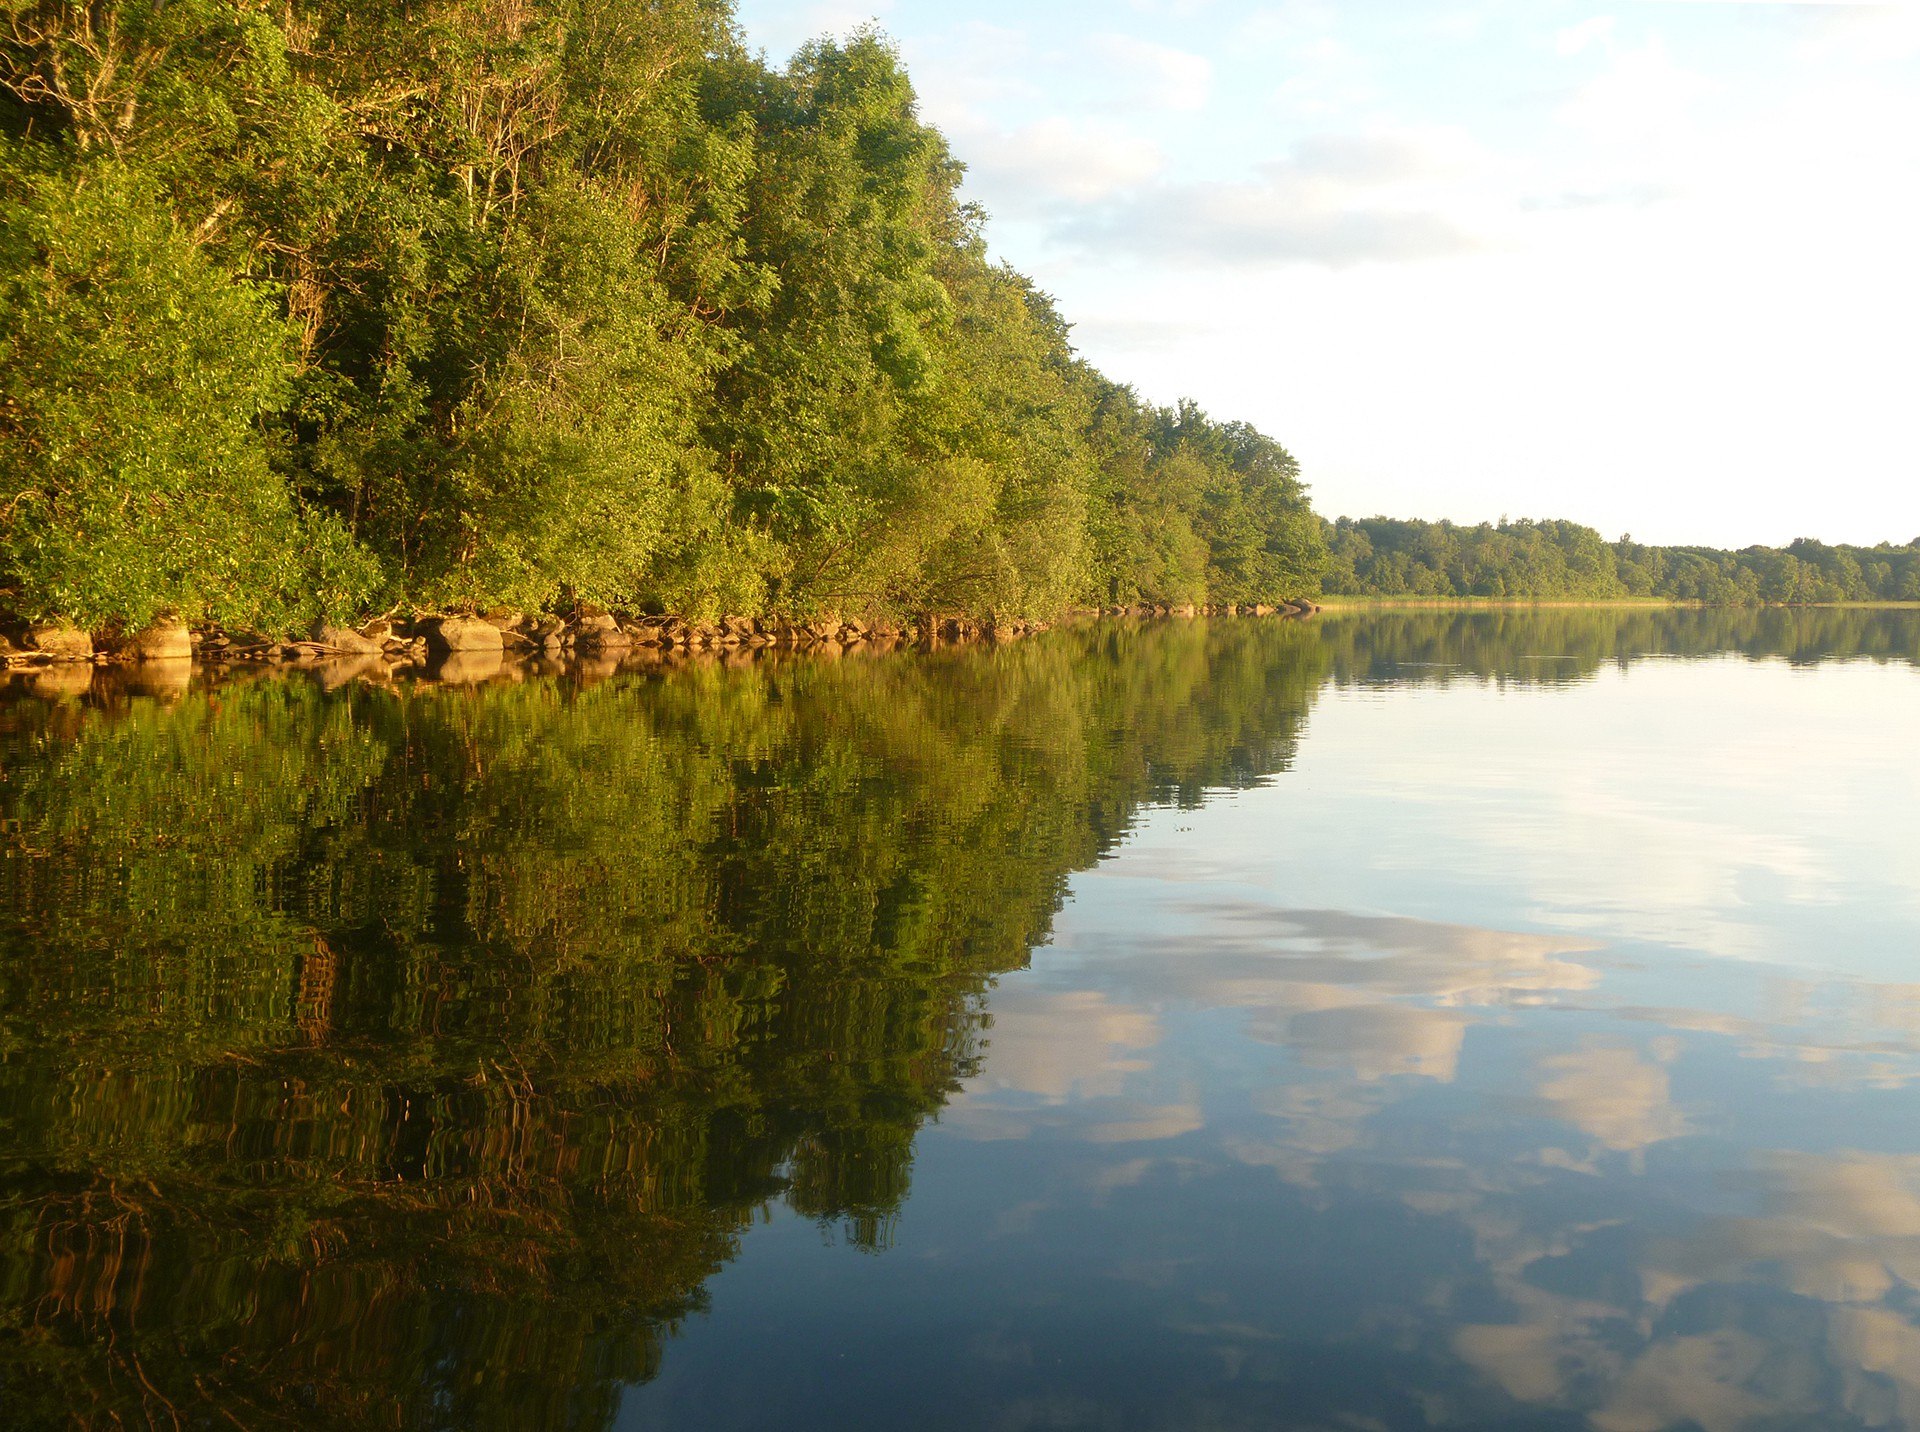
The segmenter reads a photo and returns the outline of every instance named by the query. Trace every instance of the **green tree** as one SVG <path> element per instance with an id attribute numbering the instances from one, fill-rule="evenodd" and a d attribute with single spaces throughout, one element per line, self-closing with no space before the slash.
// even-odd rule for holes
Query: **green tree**
<path id="1" fill-rule="evenodd" d="M 0 199 L 0 582 L 8 605 L 24 617 L 66 616 L 88 624 L 140 624 L 163 612 L 236 621 L 290 621 L 305 612 L 350 607 L 365 596 L 371 568 L 334 522 L 298 508 L 271 462 L 273 445 L 260 424 L 287 401 L 290 339 L 267 294 L 216 269 L 143 180 L 109 161 L 59 177 L 15 171 Z"/>

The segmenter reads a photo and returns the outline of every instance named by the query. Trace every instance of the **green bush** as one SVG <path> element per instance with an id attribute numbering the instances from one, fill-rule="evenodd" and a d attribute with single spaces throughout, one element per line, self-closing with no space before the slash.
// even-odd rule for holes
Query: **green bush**
<path id="1" fill-rule="evenodd" d="M 220 272 L 206 260 L 147 184 L 109 164 L 58 177 L 16 176 L 0 200 L 0 581 L 5 606 L 28 618 L 62 616 L 92 627 L 142 624 L 158 615 L 285 624 L 316 605 L 308 554 L 326 561 L 329 607 L 352 606 L 365 596 L 373 566 L 324 516 L 300 513 L 275 467 L 260 420 L 285 405 L 290 384 L 289 335 L 268 294 Z"/>

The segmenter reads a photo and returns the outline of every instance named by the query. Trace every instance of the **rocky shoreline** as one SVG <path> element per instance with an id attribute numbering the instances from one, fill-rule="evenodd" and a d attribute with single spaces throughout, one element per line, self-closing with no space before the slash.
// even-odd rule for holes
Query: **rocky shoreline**
<path id="1" fill-rule="evenodd" d="M 107 640 L 58 622 L 0 629 L 0 663 L 9 674 L 50 676 L 61 690 L 78 690 L 76 678 L 97 667 L 155 668 L 154 674 L 185 674 L 195 667 L 314 667 L 376 679 L 411 674 L 458 684 L 481 681 L 524 663 L 644 664 L 700 655 L 742 657 L 783 651 L 838 655 L 1014 641 L 1050 628 L 1050 622 L 929 616 L 907 623 L 727 616 L 707 623 L 669 615 L 631 615 L 585 606 L 569 616 L 502 611 L 379 619 L 355 628 L 319 622 L 305 639 L 284 640 L 208 625 L 161 621 L 127 637 Z M 1220 617 L 1302 618 L 1321 610 L 1309 600 L 1283 604 L 1186 606 L 1142 605 L 1078 609 L 1064 620 Z"/>

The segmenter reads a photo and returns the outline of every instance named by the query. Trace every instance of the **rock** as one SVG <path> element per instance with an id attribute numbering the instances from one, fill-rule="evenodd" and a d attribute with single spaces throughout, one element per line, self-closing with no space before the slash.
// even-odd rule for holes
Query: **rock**
<path id="1" fill-rule="evenodd" d="M 52 622 L 32 625 L 27 631 L 24 644 L 26 650 L 62 660 L 88 660 L 95 654 L 91 636 L 65 623 Z"/>
<path id="2" fill-rule="evenodd" d="M 184 624 L 170 619 L 155 622 L 131 638 L 122 649 L 122 654 L 135 661 L 170 661 L 191 660 L 193 653 L 191 633 Z"/>
<path id="3" fill-rule="evenodd" d="M 419 624 L 418 633 L 425 638 L 429 651 L 437 656 L 456 653 L 501 653 L 504 645 L 500 629 L 480 619 L 468 617 L 446 616 L 426 620 Z"/>
<path id="4" fill-rule="evenodd" d="M 555 655 L 562 650 L 568 639 L 566 623 L 560 617 L 548 616 L 533 621 L 521 629 L 520 635 L 526 638 L 535 648 Z"/>
<path id="5" fill-rule="evenodd" d="M 380 653 L 384 648 L 383 642 L 348 628 L 317 621 L 312 630 L 312 639 L 319 644 L 348 655 L 368 655 Z"/>
<path id="6" fill-rule="evenodd" d="M 608 616 L 605 625 L 594 625 L 575 632 L 575 649 L 584 653 L 622 651 L 632 646 L 633 638 Z"/>
<path id="7" fill-rule="evenodd" d="M 619 625 L 617 619 L 608 613 L 594 609 L 585 609 L 573 619 L 571 626 L 577 637 L 590 633 L 618 630 Z"/>
<path id="8" fill-rule="evenodd" d="M 495 609 L 486 613 L 481 619 L 491 625 L 504 632 L 521 630 L 526 623 L 526 617 L 520 612 L 507 609 Z"/>

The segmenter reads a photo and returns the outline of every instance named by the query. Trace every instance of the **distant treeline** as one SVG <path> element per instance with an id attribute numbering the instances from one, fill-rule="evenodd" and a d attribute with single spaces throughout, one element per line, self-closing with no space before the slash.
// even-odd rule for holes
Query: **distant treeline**
<path id="1" fill-rule="evenodd" d="M 1076 357 L 1049 297 L 986 253 L 981 215 L 957 197 L 962 167 L 925 122 L 895 51 L 875 36 L 810 45 L 777 69 L 745 45 L 728 0 L 132 0 L 109 5 L 17 0 L 0 9 L 0 612 L 128 627 L 163 612 L 270 626 L 401 605 L 538 608 L 585 602 L 687 611 L 1052 613 L 1075 602 L 1274 600 L 1317 590 L 1323 540 L 1288 452 L 1249 427 L 1147 404 Z"/>
<path id="2" fill-rule="evenodd" d="M 1781 549 L 1754 546 L 1739 551 L 1642 545 L 1626 537 L 1610 543 L 1595 530 L 1566 521 L 1521 521 L 1474 525 L 1379 518 L 1341 518 L 1327 525 L 1328 567 L 1323 579 L 1325 592 L 1354 595 L 1563 599 L 1654 597 L 1719 605 L 1856 601 L 1920 601 L 1920 538 L 1904 546 L 1847 547 L 1802 538 Z"/>

